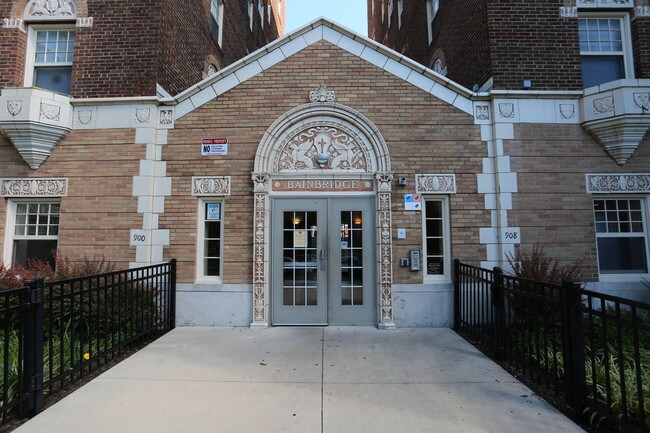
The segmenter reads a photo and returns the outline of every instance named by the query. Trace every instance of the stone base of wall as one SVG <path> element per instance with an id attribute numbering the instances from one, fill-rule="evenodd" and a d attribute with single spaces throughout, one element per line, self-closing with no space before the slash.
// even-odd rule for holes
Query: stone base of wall
<path id="1" fill-rule="evenodd" d="M 646 303 L 650 303 L 650 290 L 641 284 L 640 282 L 631 281 L 629 282 L 595 282 L 585 283 L 585 289 L 610 295 Z"/>
<path id="2" fill-rule="evenodd" d="M 178 326 L 203 326 L 226 327 L 248 327 L 252 322 L 252 285 L 232 284 L 177 284 L 177 305 L 176 322 Z"/>
<path id="3" fill-rule="evenodd" d="M 398 328 L 449 327 L 453 327 L 453 283 L 443 283 L 441 284 L 397 285 L 393 285 L 394 307 L 394 319 Z"/>

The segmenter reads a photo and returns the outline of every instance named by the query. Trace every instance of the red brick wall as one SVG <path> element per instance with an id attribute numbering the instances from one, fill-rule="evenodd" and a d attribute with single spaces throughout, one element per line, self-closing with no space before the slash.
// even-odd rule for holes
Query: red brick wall
<path id="1" fill-rule="evenodd" d="M 632 39 L 634 52 L 635 74 L 635 78 L 650 78 L 650 17 L 637 17 L 632 20 Z"/>
<path id="2" fill-rule="evenodd" d="M 255 154 L 263 135 L 273 122 L 289 110 L 307 102 L 309 93 L 322 83 L 337 94 L 337 102 L 358 110 L 372 121 L 383 135 L 390 150 L 395 177 L 405 176 L 410 180 L 407 188 L 394 187 L 393 202 L 393 227 L 407 228 L 408 240 L 394 240 L 395 283 L 422 283 L 423 274 L 397 267 L 398 257 L 407 257 L 409 249 L 422 249 L 421 213 L 404 211 L 404 193 L 414 192 L 414 173 L 453 173 L 457 175 L 459 193 L 450 197 L 453 255 L 477 263 L 485 257 L 485 248 L 478 243 L 479 227 L 489 226 L 489 212 L 484 209 L 483 198 L 476 194 L 476 173 L 481 172 L 485 146 L 480 140 L 480 128 L 474 125 L 472 117 L 352 55 L 325 42 L 320 42 L 306 49 L 178 120 L 169 134 L 169 144 L 163 148 L 163 159 L 167 161 L 167 174 L 173 177 L 173 196 L 166 201 L 165 212 L 160 218 L 160 227 L 170 229 L 171 243 L 167 257 L 176 257 L 179 261 L 179 281 L 194 282 L 195 270 L 197 219 L 197 198 L 190 195 L 191 176 L 232 175 L 232 195 L 224 200 L 224 282 L 250 284 L 252 280 L 253 186 L 250 176 L 253 169 Z M 207 137 L 227 137 L 230 143 L 228 156 L 223 157 L 202 158 L 198 155 L 200 139 Z"/>
<path id="3" fill-rule="evenodd" d="M 488 21 L 490 40 L 491 60 L 495 89 L 522 89 L 522 81 L 528 79 L 533 80 L 533 90 L 544 90 L 581 89 L 582 85 L 577 22 L 576 18 L 560 18 L 559 7 L 564 5 L 563 0 L 541 0 L 531 1 L 490 0 L 488 12 Z"/>
<path id="4" fill-rule="evenodd" d="M 26 34 L 18 29 L 8 29 L 0 28 L 0 68 L 0 89 L 10 86 L 13 87 L 22 86 L 24 70 Z M 10 17 L 11 10 L 13 5 L 12 1 L 4 0 L 0 2 L 0 19 Z"/>

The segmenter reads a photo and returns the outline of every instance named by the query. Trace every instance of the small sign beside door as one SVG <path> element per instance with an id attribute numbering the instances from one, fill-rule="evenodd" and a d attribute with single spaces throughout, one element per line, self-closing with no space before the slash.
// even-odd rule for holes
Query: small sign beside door
<path id="1" fill-rule="evenodd" d="M 405 208 L 406 211 L 422 211 L 422 196 L 419 194 L 404 194 Z"/>
<path id="2" fill-rule="evenodd" d="M 227 155 L 228 151 L 228 138 L 212 138 L 210 139 L 202 139 L 201 148 L 201 156 L 223 156 Z"/>

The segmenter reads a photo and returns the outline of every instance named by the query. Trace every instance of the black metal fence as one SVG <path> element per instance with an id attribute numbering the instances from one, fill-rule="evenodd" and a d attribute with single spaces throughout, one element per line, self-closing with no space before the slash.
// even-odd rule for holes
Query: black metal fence
<path id="1" fill-rule="evenodd" d="M 598 431 L 650 432 L 650 305 L 582 289 L 575 283 L 559 285 L 527 280 L 506 275 L 498 268 L 487 270 L 460 263 L 455 260 L 455 329 L 482 350 L 543 387 L 564 399 L 575 415 Z"/>
<path id="2" fill-rule="evenodd" d="M 21 416 L 32 416 L 42 410 L 44 395 L 73 383 L 122 353 L 129 346 L 147 341 L 175 328 L 175 304 L 176 260 L 170 262 L 152 266 L 48 283 L 38 280 L 23 288 L 0 292 L 0 349 L 3 359 L 0 375 L 2 398 L 0 409 L 0 424 L 5 422 L 10 414 L 15 413 Z"/>

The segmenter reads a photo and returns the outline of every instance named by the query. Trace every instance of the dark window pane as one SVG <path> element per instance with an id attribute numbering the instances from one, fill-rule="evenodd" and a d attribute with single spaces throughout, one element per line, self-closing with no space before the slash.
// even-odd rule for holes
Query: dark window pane
<path id="1" fill-rule="evenodd" d="M 16 264 L 26 266 L 29 259 L 37 259 L 48 263 L 54 269 L 54 257 L 53 255 L 57 247 L 57 240 L 14 240 L 13 263 Z"/>
<path id="2" fill-rule="evenodd" d="M 205 242 L 205 256 L 208 257 L 220 257 L 220 241 L 218 240 L 208 240 L 206 241 Z"/>
<path id="3" fill-rule="evenodd" d="M 207 238 L 216 239 L 220 238 L 221 234 L 221 222 L 216 221 L 212 221 L 210 222 L 206 222 L 205 225 L 205 237 Z"/>
<path id="4" fill-rule="evenodd" d="M 342 288 L 342 305 L 347 306 L 353 305 L 352 304 L 352 300 L 351 291 L 352 291 L 350 287 L 346 287 Z"/>
<path id="5" fill-rule="evenodd" d="M 206 259 L 205 261 L 206 275 L 209 276 L 219 276 L 220 274 L 220 259 Z"/>
<path id="6" fill-rule="evenodd" d="M 625 78 L 624 69 L 624 62 L 622 56 L 582 56 L 582 69 L 583 87 L 587 88 L 608 82 L 620 79 Z"/>
<path id="7" fill-rule="evenodd" d="M 301 287 L 295 289 L 295 305 L 300 306 L 305 306 L 306 304 L 306 300 L 305 293 L 306 289 Z"/>
<path id="8" fill-rule="evenodd" d="M 71 78 L 72 66 L 66 66 L 64 67 L 36 67 L 35 70 L 34 86 L 44 89 L 68 95 L 71 89 Z"/>
<path id="9" fill-rule="evenodd" d="M 286 306 L 290 306 L 294 305 L 293 300 L 293 289 L 291 288 L 284 288 L 283 291 L 283 305 Z"/>
<path id="10" fill-rule="evenodd" d="M 308 290 L 307 288 L 307 305 L 310 306 L 316 306 L 317 304 L 317 289 L 313 288 L 309 288 Z"/>
<path id="11" fill-rule="evenodd" d="M 359 287 L 358 287 L 353 290 L 353 301 L 354 305 L 358 305 L 359 306 L 363 305 L 363 289 Z"/>
<path id="12" fill-rule="evenodd" d="M 426 204 L 426 217 L 429 218 L 442 218 L 442 202 L 438 201 L 427 201 Z"/>
<path id="13" fill-rule="evenodd" d="M 598 245 L 599 267 L 602 273 L 647 273 L 647 264 L 645 242 L 645 238 L 641 237 L 631 237 L 629 238 L 598 238 Z"/>

